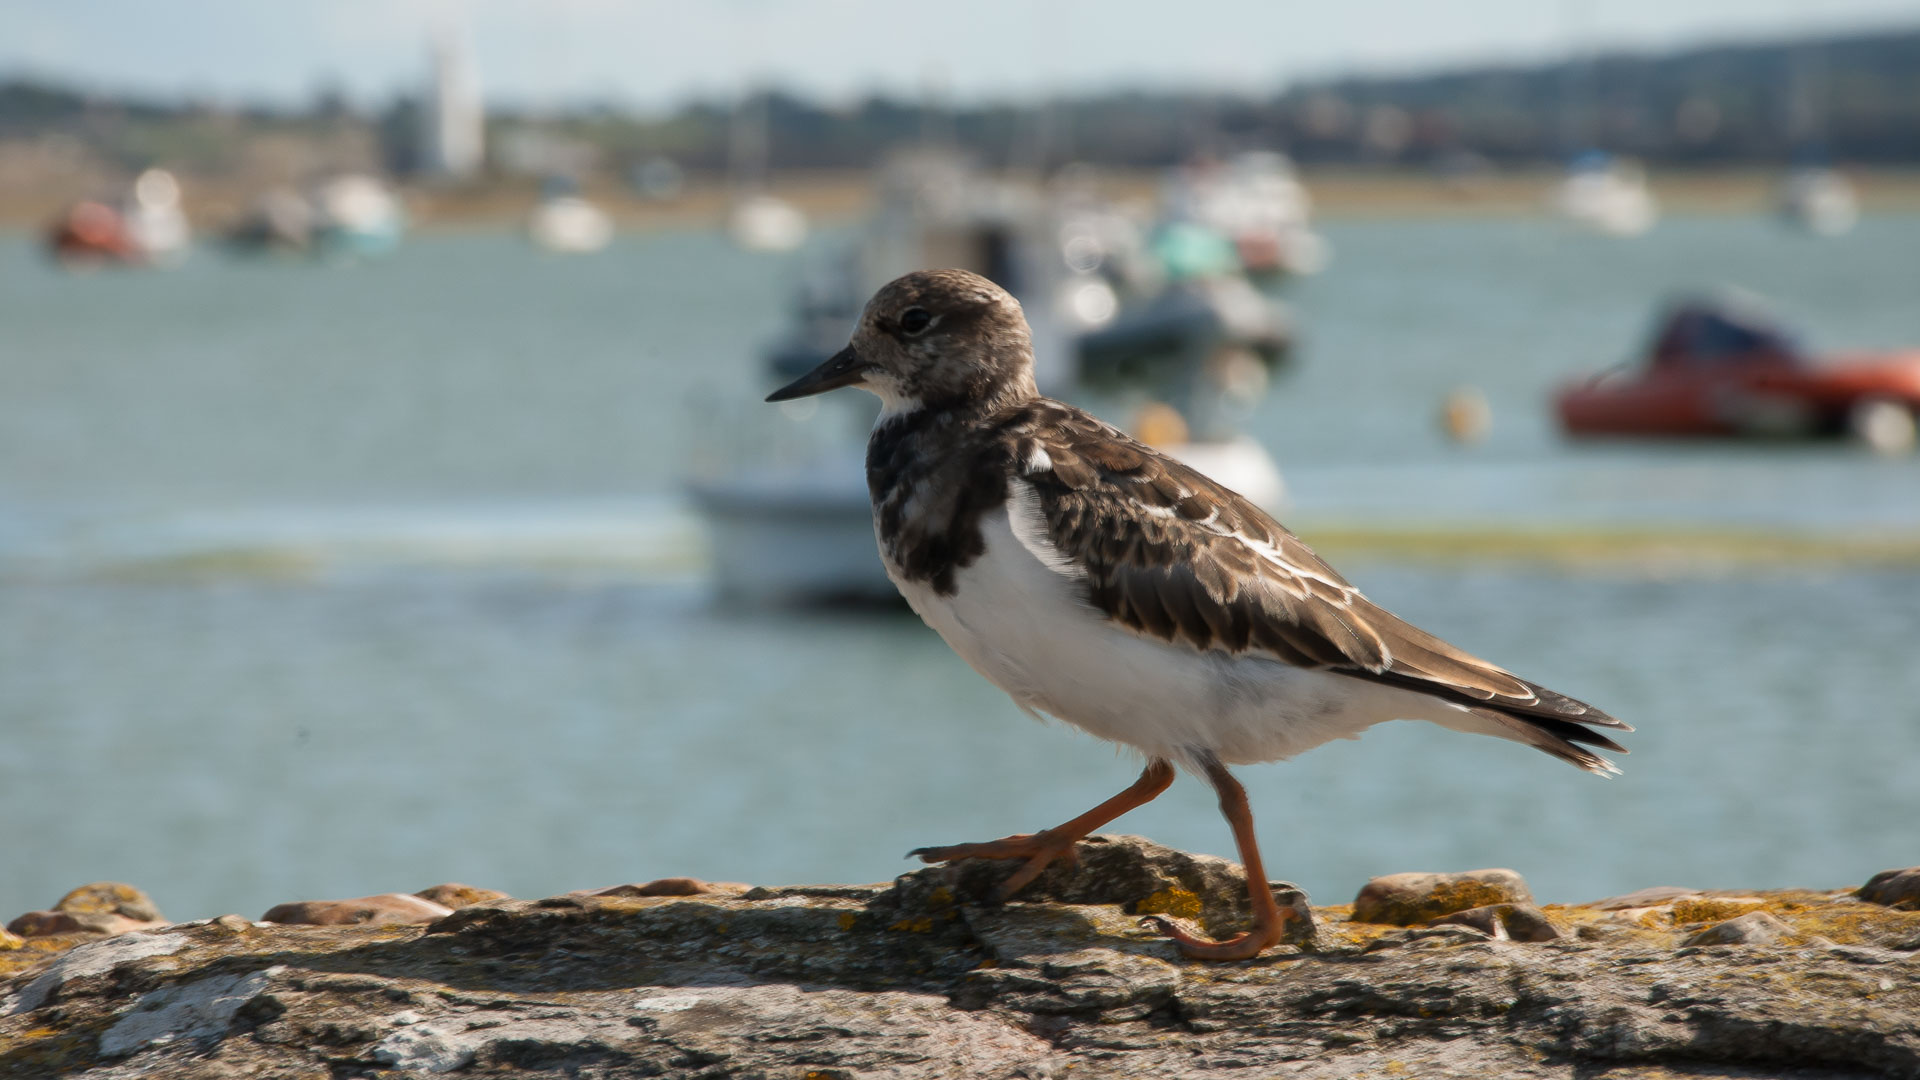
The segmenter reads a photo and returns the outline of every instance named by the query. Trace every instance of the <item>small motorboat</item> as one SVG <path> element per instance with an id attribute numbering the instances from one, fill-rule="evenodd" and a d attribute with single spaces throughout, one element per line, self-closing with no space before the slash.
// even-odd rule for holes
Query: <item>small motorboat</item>
<path id="1" fill-rule="evenodd" d="M 242 254 L 305 253 L 338 262 L 384 257 L 398 248 L 407 223 L 403 206 L 383 181 L 369 175 L 348 173 L 328 177 L 311 186 L 306 194 L 289 187 L 272 188 L 259 196 L 244 215 L 232 224 L 224 236 L 229 249 Z"/>
<path id="2" fill-rule="evenodd" d="M 315 251 L 325 257 L 337 259 L 378 258 L 389 255 L 398 248 L 406 228 L 406 213 L 400 201 L 384 182 L 370 175 L 347 173 L 327 179 L 314 188 L 311 198 L 313 208 L 312 243 Z"/>
<path id="3" fill-rule="evenodd" d="M 51 225 L 45 241 L 52 255 L 65 266 L 87 266 L 110 264 L 130 266 L 173 266 L 185 258 L 190 248 L 191 229 L 181 206 L 181 191 L 177 180 L 166 170 L 150 167 L 136 178 L 117 208 L 104 202 L 88 200 L 73 204 Z"/>
<path id="4" fill-rule="evenodd" d="M 544 182 L 542 197 L 530 213 L 527 223 L 528 236 L 532 243 L 546 251 L 565 254 L 586 254 L 602 250 L 612 241 L 614 229 L 611 218 L 600 208 L 580 194 L 577 183 L 568 177 L 553 177 Z"/>
<path id="5" fill-rule="evenodd" d="M 45 242 L 49 252 L 63 265 L 79 267 L 106 264 L 138 264 L 144 261 L 143 253 L 130 234 L 121 213 L 104 202 L 85 200 L 74 204 L 61 213 L 48 229 Z"/>
<path id="6" fill-rule="evenodd" d="M 1781 437 L 1852 436 L 1885 453 L 1912 448 L 1920 404 L 1920 350 L 1811 356 L 1786 331 L 1749 301 L 1739 298 L 1690 298 L 1673 305 L 1661 322 L 1641 368 L 1618 367 L 1559 390 L 1556 403 L 1563 430 L 1573 436 L 1758 436 Z"/>
<path id="7" fill-rule="evenodd" d="M 1851 231 L 1860 217 L 1854 186 L 1844 175 L 1830 168 L 1810 166 L 1795 169 L 1786 176 L 1779 190 L 1778 203 L 1779 212 L 1785 221 L 1818 236 L 1839 236 Z"/>
<path id="8" fill-rule="evenodd" d="M 123 204 L 121 212 L 129 235 L 147 263 L 162 266 L 174 265 L 185 259 L 191 247 L 191 228 L 183 209 L 181 187 L 174 175 L 164 169 L 148 168 L 136 178 Z"/>
<path id="9" fill-rule="evenodd" d="M 288 187 L 276 187 L 258 195 L 245 214 L 229 227 L 224 238 L 229 250 L 251 254 L 300 253 L 310 249 L 314 222 L 314 208 L 310 201 L 298 191 Z"/>
<path id="10" fill-rule="evenodd" d="M 1610 236 L 1633 237 L 1646 233 L 1658 219 L 1658 206 L 1647 184 L 1644 170 L 1635 163 L 1618 159 L 1600 151 L 1591 151 L 1574 158 L 1565 177 L 1552 193 L 1551 206 L 1561 217 L 1586 230 Z"/>
<path id="11" fill-rule="evenodd" d="M 743 250 L 764 253 L 779 253 L 795 250 L 805 241 L 808 231 L 808 222 L 803 212 L 786 201 L 765 193 L 756 193 L 738 200 L 729 211 L 727 226 L 734 243 Z"/>

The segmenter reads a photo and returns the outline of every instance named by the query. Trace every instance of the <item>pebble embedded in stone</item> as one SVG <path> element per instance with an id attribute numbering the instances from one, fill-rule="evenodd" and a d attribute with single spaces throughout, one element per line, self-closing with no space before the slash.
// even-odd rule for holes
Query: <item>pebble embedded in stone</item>
<path id="1" fill-rule="evenodd" d="M 275 906 L 264 914 L 261 921 L 289 925 L 337 926 L 352 925 L 371 926 L 428 923 L 453 913 L 452 908 L 409 894 L 390 893 L 353 899 L 294 902 Z"/>
<path id="2" fill-rule="evenodd" d="M 1469 909 L 1431 921 L 1429 925 L 1460 925 L 1480 930 L 1495 938 L 1523 942 L 1540 942 L 1558 940 L 1563 934 L 1538 907 L 1526 904 L 1496 904 Z"/>
<path id="3" fill-rule="evenodd" d="M 9 922 L 6 930 L 23 938 L 31 938 L 78 932 L 83 930 L 76 918 L 70 914 L 56 911 L 41 910 L 26 912 Z"/>
<path id="4" fill-rule="evenodd" d="M 1372 878 L 1356 896 L 1352 921 L 1410 927 L 1469 909 L 1500 904 L 1532 904 L 1533 898 L 1521 875 L 1510 869 L 1493 868 L 1456 873 L 1408 872 Z"/>
<path id="5" fill-rule="evenodd" d="M 1873 876 L 1856 894 L 1861 900 L 1901 910 L 1920 911 L 1920 866 L 1884 871 Z"/>
<path id="6" fill-rule="evenodd" d="M 93 933 L 114 935 L 166 925 L 166 921 L 148 896 L 133 886 L 115 882 L 95 882 L 70 891 L 51 909 L 24 913 L 7 924 L 8 931 L 23 937 L 40 937 L 71 933 Z"/>
<path id="7" fill-rule="evenodd" d="M 1788 925 L 1769 913 L 1756 911 L 1708 927 L 1690 936 L 1682 942 L 1682 947 L 1743 944 L 1748 945 L 1764 945 L 1778 942 L 1794 933 Z"/>
<path id="8" fill-rule="evenodd" d="M 1361 952 L 1369 954 L 1391 949 L 1408 948 L 1424 949 L 1447 948 L 1465 944 L 1478 944 L 1494 940 L 1493 935 L 1473 927 L 1462 925 L 1435 925 L 1398 930 L 1385 933 L 1365 945 Z"/>
<path id="9" fill-rule="evenodd" d="M 1680 899 L 1698 896 L 1699 890 L 1673 886 L 1654 886 L 1621 895 L 1594 901 L 1584 906 L 1603 911 L 1651 908 L 1666 905 Z"/>
<path id="10" fill-rule="evenodd" d="M 444 883 L 417 892 L 413 895 L 455 910 L 477 904 L 512 898 L 507 893 L 458 883 Z"/>
<path id="11" fill-rule="evenodd" d="M 623 884 L 595 890 L 579 890 L 567 895 L 579 895 L 613 897 L 644 897 L 689 896 L 716 893 L 744 893 L 752 887 L 742 883 L 724 882 L 710 882 L 688 877 L 669 877 L 636 884 Z"/>
<path id="12" fill-rule="evenodd" d="M 1766 899 L 1755 896 L 1695 896 L 1678 899 L 1665 909 L 1675 925 L 1723 922 L 1765 907 Z"/>
<path id="13" fill-rule="evenodd" d="M 121 882 L 95 882 L 72 890 L 55 905 L 53 909 L 78 915 L 91 914 L 111 914 L 146 923 L 163 923 L 165 919 L 149 896 L 136 887 Z"/>

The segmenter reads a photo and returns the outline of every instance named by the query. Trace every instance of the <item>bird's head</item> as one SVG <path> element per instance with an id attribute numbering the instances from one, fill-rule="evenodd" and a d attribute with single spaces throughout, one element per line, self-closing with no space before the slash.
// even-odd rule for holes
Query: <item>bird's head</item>
<path id="1" fill-rule="evenodd" d="M 882 287 L 866 306 L 848 347 L 806 374 L 768 396 L 770 402 L 785 401 L 847 386 L 857 386 L 879 396 L 887 413 L 898 414 L 922 409 L 1022 401 L 1035 396 L 1030 332 L 1021 307 L 1013 297 L 986 278 L 962 269 L 915 271 Z"/>

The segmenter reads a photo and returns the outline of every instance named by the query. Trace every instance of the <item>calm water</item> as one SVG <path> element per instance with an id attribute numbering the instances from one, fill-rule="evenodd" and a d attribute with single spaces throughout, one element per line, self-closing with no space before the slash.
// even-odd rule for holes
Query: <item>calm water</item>
<path id="1" fill-rule="evenodd" d="M 749 613 L 712 604 L 678 484 L 716 424 L 764 423 L 754 349 L 778 328 L 793 263 L 738 254 L 700 233 L 631 237 L 592 259 L 542 259 L 505 235 L 422 237 L 389 264 L 350 268 L 232 263 L 205 254 L 175 274 L 64 277 L 42 267 L 19 236 L 0 245 L 0 817 L 10 841 L 0 917 L 45 904 L 87 879 L 132 880 L 177 918 L 461 880 L 531 896 L 670 874 L 767 881 L 886 879 L 909 847 L 1027 831 L 1076 813 L 1129 781 L 1134 765 L 1084 735 L 1027 720 L 909 616 Z M 1625 777 L 1602 783 L 1517 746 L 1396 724 L 1288 763 L 1244 769 L 1274 869 L 1335 903 L 1376 872 L 1513 865 L 1548 899 L 1575 900 L 1660 882 L 1722 887 L 1844 883 L 1920 859 L 1920 663 L 1920 572 L 1827 564 L 1685 571 L 1361 563 L 1348 574 L 1401 615 L 1637 724 Z M 1557 380 L 1619 360 L 1640 340 L 1653 298 L 1669 287 L 1734 280 L 1772 295 L 1826 347 L 1920 343 L 1920 218 L 1881 218 L 1840 242 L 1811 242 L 1755 220 L 1675 220 L 1631 244 L 1575 237 L 1542 222 L 1333 225 L 1337 264 L 1294 294 L 1308 334 L 1301 362 L 1251 422 L 1287 467 L 1299 522 L 1712 524 L 1847 533 L 1920 529 L 1920 461 L 1876 461 L 1846 448 L 1568 448 L 1548 428 L 1541 398 Z M 1231 853 L 1209 794 L 1189 780 L 1118 826 L 1192 849 Z M 1442 445 L 1432 431 L 1435 401 L 1462 382 L 1482 386 L 1495 405 L 1494 437 L 1471 451 Z"/>

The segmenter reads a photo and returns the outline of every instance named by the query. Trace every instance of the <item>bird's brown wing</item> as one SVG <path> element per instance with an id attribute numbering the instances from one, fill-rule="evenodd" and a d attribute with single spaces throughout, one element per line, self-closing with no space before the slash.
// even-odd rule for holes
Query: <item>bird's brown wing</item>
<path id="1" fill-rule="evenodd" d="M 1033 421 L 1007 432 L 1016 475 L 1013 491 L 1016 534 L 1043 530 L 1046 552 L 1058 571 L 1083 579 L 1087 601 L 1113 621 L 1145 636 L 1238 654 L 1248 653 L 1396 685 L 1541 725 L 1558 737 L 1619 749 L 1610 739 L 1581 725 L 1627 729 L 1627 725 L 1588 705 L 1538 686 L 1428 634 L 1372 603 L 1301 541 L 1251 502 L 1197 472 L 1075 409 L 1050 403 Z"/>

